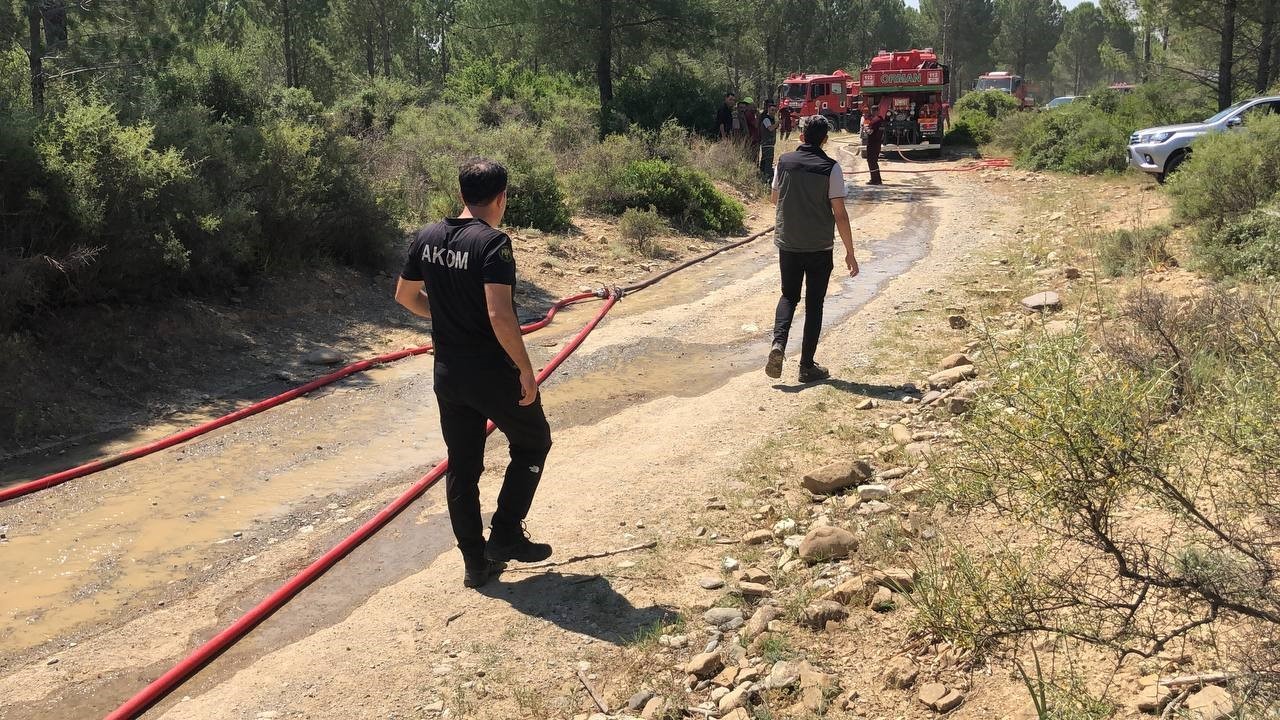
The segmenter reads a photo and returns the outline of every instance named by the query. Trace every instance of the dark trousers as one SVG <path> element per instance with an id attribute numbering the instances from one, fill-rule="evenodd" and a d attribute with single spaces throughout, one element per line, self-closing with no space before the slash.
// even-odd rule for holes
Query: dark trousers
<path id="1" fill-rule="evenodd" d="M 879 161 L 881 151 L 882 139 L 874 138 L 868 141 L 866 149 L 866 159 L 868 168 L 870 172 L 870 184 L 878 185 L 882 183 Z"/>
<path id="2" fill-rule="evenodd" d="M 813 364 L 822 324 L 824 302 L 833 268 L 833 250 L 813 252 L 793 252 L 779 249 L 779 256 L 782 293 L 778 303 L 775 316 L 774 343 L 785 349 L 796 309 L 799 304 L 803 282 L 805 302 L 805 321 L 800 366 L 808 366 Z"/>
<path id="3" fill-rule="evenodd" d="M 766 183 L 771 183 L 773 178 L 774 145 L 766 145 L 761 147 L 760 156 L 760 171 L 762 177 Z"/>
<path id="4" fill-rule="evenodd" d="M 539 399 L 529 406 L 520 406 L 519 375 L 506 358 L 460 358 L 445 360 L 437 356 L 435 363 L 434 388 L 438 403 L 443 437 L 447 447 L 449 466 L 446 478 L 446 493 L 451 523 L 460 550 L 466 555 L 481 554 L 485 546 L 478 485 L 484 466 L 486 420 L 491 420 L 508 439 L 511 458 L 492 519 L 493 537 L 518 538 L 541 478 L 544 463 L 552 444 L 549 426 Z"/>

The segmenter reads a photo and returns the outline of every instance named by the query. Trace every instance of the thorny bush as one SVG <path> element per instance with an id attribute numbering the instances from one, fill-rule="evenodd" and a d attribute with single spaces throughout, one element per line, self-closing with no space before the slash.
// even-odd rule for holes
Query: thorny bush
<path id="1" fill-rule="evenodd" d="M 952 546 L 939 554 L 921 579 L 916 597 L 923 625 L 961 644 L 980 651 L 1017 647 L 1022 640 L 1044 633 L 1113 650 L 1118 658 L 1155 656 L 1177 639 L 1217 640 L 1217 650 L 1256 684 L 1256 703 L 1274 697 L 1280 666 L 1260 661 L 1280 634 L 1280 535 L 1280 395 L 1280 302 L 1272 291 L 1213 292 L 1186 302 L 1142 291 L 1128 303 L 1123 319 L 1107 331 L 1108 342 L 1094 346 L 1081 335 L 1035 337 L 1013 352 L 989 347 L 991 381 L 961 433 L 959 446 L 942 464 L 934 489 L 938 499 L 964 509 L 993 511 L 1032 531 L 1008 533 L 984 548 Z M 1218 637 L 1202 631 L 1221 621 L 1241 631 Z"/>

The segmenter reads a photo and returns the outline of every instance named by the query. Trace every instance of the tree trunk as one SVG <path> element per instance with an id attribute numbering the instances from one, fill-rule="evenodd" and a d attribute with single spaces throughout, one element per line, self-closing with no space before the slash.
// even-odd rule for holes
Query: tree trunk
<path id="1" fill-rule="evenodd" d="M 596 66 L 596 71 L 600 100 L 600 133 L 603 138 L 607 130 L 607 123 L 613 98 L 613 88 L 611 67 L 613 51 L 612 44 L 613 17 L 612 12 L 612 0 L 599 0 L 600 19 L 598 31 L 598 50 Z"/>
<path id="2" fill-rule="evenodd" d="M 378 3 L 378 15 L 380 43 L 380 47 L 382 56 L 383 72 L 384 77 L 390 78 L 391 74 L 392 55 L 391 48 L 391 33 L 387 16 L 387 12 L 385 3 Z"/>
<path id="3" fill-rule="evenodd" d="M 282 26 L 282 40 L 286 79 L 286 86 L 291 88 L 297 86 L 297 72 L 294 53 L 293 40 L 293 20 L 291 11 L 290 0 L 281 0 Z"/>
<path id="4" fill-rule="evenodd" d="M 440 65 L 440 79 L 443 83 L 449 74 L 449 60 L 447 39 L 448 37 L 448 27 L 447 23 L 442 21 L 440 28 L 439 57 Z"/>
<path id="5" fill-rule="evenodd" d="M 28 18 L 30 47 L 28 53 L 30 73 L 30 85 L 33 110 L 40 115 L 44 112 L 45 102 L 45 80 L 43 68 L 43 60 L 44 50 L 41 37 L 41 18 L 37 3 L 31 2 L 28 9 Z"/>
<path id="6" fill-rule="evenodd" d="M 1269 88 L 1274 69 L 1271 63 L 1272 47 L 1275 43 L 1275 30 L 1277 10 L 1280 0 L 1263 0 L 1263 14 L 1261 25 L 1260 47 L 1258 72 L 1255 87 L 1257 93 L 1263 93 Z"/>
<path id="7" fill-rule="evenodd" d="M 1143 64 L 1140 75 L 1142 82 L 1147 82 L 1150 77 L 1150 70 L 1152 59 L 1152 32 L 1144 20 L 1142 25 L 1143 39 Z"/>
<path id="8" fill-rule="evenodd" d="M 412 29 L 413 34 L 414 62 L 414 78 L 415 84 L 422 85 L 421 48 L 421 33 L 416 25 Z"/>
<path id="9" fill-rule="evenodd" d="M 1233 93 L 1234 49 L 1237 0 L 1223 0 L 1223 19 L 1220 40 L 1220 47 L 1218 69 L 1218 99 L 1219 109 L 1224 109 L 1232 103 Z"/>
<path id="10" fill-rule="evenodd" d="M 372 23 L 366 21 L 364 37 L 366 70 L 369 78 L 372 79 L 376 77 L 376 65 L 375 54 L 374 33 Z"/>

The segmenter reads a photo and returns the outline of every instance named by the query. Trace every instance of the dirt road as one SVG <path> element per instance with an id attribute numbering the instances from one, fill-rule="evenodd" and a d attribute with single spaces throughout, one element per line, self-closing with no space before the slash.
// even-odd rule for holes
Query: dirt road
<path id="1" fill-rule="evenodd" d="M 365 519 L 443 455 L 430 388 L 430 358 L 417 358 L 379 369 L 175 449 L 1 508 L 0 524 L 18 528 L 0 548 L 0 719 L 95 717 L 112 708 Z M 663 572 L 643 553 L 565 566 L 549 573 L 511 572 L 481 592 L 465 591 L 439 491 L 435 491 L 148 715 L 168 718 L 419 717 L 444 704 L 454 717 L 535 717 L 534 704 L 555 695 L 594 649 L 623 640 L 686 605 L 693 589 L 675 581 L 656 588 L 633 577 Z M 687 271 L 644 293 L 626 299 L 543 391 L 557 442 L 529 524 L 536 536 L 554 543 L 559 558 L 688 536 L 691 514 L 720 493 L 747 450 L 786 430 L 788 417 L 812 402 L 818 390 L 797 385 L 793 355 L 779 383 L 761 373 L 776 296 L 776 252 L 767 239 Z M 831 285 L 820 357 L 840 381 L 830 386 L 894 402 L 905 395 L 893 382 L 861 384 L 867 349 L 894 324 L 898 307 L 937 304 L 932 291 L 1015 222 L 1014 211 L 973 174 L 889 175 L 891 185 L 872 189 L 853 182 L 850 199 L 863 274 Z M 590 306 L 564 314 L 551 329 L 529 339 L 544 360 L 587 316 Z M 492 507 L 505 455 L 501 442 L 494 442 L 482 488 L 485 507 Z M 843 152 L 846 168 L 862 164 Z"/>

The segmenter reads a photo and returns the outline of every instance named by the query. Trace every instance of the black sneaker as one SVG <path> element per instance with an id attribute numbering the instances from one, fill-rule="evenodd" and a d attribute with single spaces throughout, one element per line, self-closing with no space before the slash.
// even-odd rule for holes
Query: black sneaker
<path id="1" fill-rule="evenodd" d="M 464 555 L 464 586 L 470 588 L 477 588 L 483 586 L 491 579 L 500 575 L 507 568 L 505 563 L 487 559 L 482 555 Z"/>
<path id="2" fill-rule="evenodd" d="M 765 368 L 765 372 L 768 377 L 777 379 L 781 377 L 785 354 L 782 346 L 775 344 L 770 351 Z"/>
<path id="3" fill-rule="evenodd" d="M 806 366 L 801 366 L 798 377 L 800 383 L 809 383 L 824 380 L 830 378 L 830 373 L 827 369 L 816 363 Z"/>
<path id="4" fill-rule="evenodd" d="M 517 536 L 511 537 L 496 531 L 492 532 L 485 549 L 485 557 L 491 561 L 498 562 L 513 560 L 527 563 L 544 561 L 552 555 L 552 548 L 549 544 L 532 542 L 526 530 L 522 528 Z"/>

